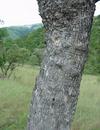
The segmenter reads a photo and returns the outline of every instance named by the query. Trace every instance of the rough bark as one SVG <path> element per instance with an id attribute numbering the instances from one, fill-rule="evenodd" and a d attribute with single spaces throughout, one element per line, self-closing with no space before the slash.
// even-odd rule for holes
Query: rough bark
<path id="1" fill-rule="evenodd" d="M 33 95 L 31 104 L 30 109 L 30 113 L 28 123 L 28 130 L 70 130 L 71 123 L 75 112 L 79 93 L 80 82 L 81 80 L 82 74 L 87 57 L 88 50 L 88 46 L 90 35 L 90 31 L 91 29 L 93 16 L 95 8 L 95 1 L 91 0 L 38 0 L 39 7 L 41 18 L 42 16 L 44 26 L 46 31 L 46 36 L 45 34 L 46 42 L 47 46 L 44 54 L 44 58 L 41 66 L 40 73 L 37 79 L 35 86 L 35 90 L 33 91 Z"/>

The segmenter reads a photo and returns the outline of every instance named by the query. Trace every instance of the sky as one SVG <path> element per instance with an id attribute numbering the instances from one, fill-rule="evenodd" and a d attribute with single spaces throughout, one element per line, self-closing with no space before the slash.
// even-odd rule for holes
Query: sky
<path id="1" fill-rule="evenodd" d="M 0 0 L 0 20 L 2 20 L 5 22 L 1 24 L 0 23 L 0 27 L 7 26 L 22 25 L 28 25 L 37 23 L 41 23 L 42 21 L 40 16 L 39 15 L 38 7 L 37 2 L 36 0 Z M 97 15 L 100 15 L 100 3 L 99 1 L 96 5 L 95 17 Z"/>

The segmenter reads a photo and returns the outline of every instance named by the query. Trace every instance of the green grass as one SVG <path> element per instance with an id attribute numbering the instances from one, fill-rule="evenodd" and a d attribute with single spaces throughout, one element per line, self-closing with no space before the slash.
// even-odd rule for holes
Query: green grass
<path id="1" fill-rule="evenodd" d="M 77 112 L 76 112 L 73 124 L 73 130 L 100 130 L 100 83 L 99 76 L 96 76 L 84 75 L 81 84 L 80 94 L 77 108 Z"/>
<path id="2" fill-rule="evenodd" d="M 24 130 L 26 126 L 27 122 L 27 117 L 29 109 L 29 106 L 31 98 L 33 88 L 36 76 L 38 73 L 39 68 L 38 67 L 34 67 L 34 70 L 32 67 L 28 66 L 24 66 L 24 67 L 17 68 L 13 77 L 10 78 L 12 79 L 6 80 L 0 80 L 0 130 Z M 84 75 L 83 78 L 81 85 L 81 91 L 77 108 L 77 111 L 75 115 L 73 125 L 72 130 L 100 130 L 100 77 L 98 76 Z"/>
<path id="3" fill-rule="evenodd" d="M 29 104 L 31 99 L 32 92 L 35 80 L 37 74 L 39 69 L 36 66 L 34 69 L 29 66 L 25 66 L 25 67 L 17 69 L 14 76 L 9 80 L 0 80 L 0 130 L 24 130 L 26 126 L 28 112 L 29 108 Z M 15 80 L 12 79 L 14 78 Z"/>

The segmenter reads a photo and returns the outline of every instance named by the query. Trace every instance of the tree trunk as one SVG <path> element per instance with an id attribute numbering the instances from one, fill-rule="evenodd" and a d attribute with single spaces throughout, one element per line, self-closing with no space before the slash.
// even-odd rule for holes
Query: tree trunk
<path id="1" fill-rule="evenodd" d="M 89 39 L 90 37 L 90 33 L 95 7 L 95 1 L 93 0 L 38 0 L 39 8 L 41 17 L 42 17 L 44 25 L 46 32 L 45 38 L 47 46 L 44 54 L 44 58 L 41 66 L 40 73 L 38 77 L 36 82 L 30 109 L 30 113 L 28 123 L 28 130 L 70 130 L 71 123 L 73 118 L 73 114 L 75 113 L 77 103 L 79 92 L 80 83 L 83 70 L 87 57 Z"/>

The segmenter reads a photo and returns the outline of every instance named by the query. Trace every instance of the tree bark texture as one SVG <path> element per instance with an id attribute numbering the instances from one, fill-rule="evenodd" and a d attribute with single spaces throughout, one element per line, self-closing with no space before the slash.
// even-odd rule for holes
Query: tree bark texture
<path id="1" fill-rule="evenodd" d="M 41 15 L 46 32 L 45 37 L 47 47 L 44 53 L 44 58 L 41 67 L 39 76 L 37 78 L 35 86 L 35 90 L 33 92 L 32 102 L 31 102 L 29 119 L 28 120 L 28 130 L 70 130 L 71 123 L 75 112 L 79 93 L 80 82 L 81 80 L 82 74 L 87 57 L 90 34 L 92 23 L 95 7 L 95 1 L 93 0 L 38 0 L 40 15 Z"/>

